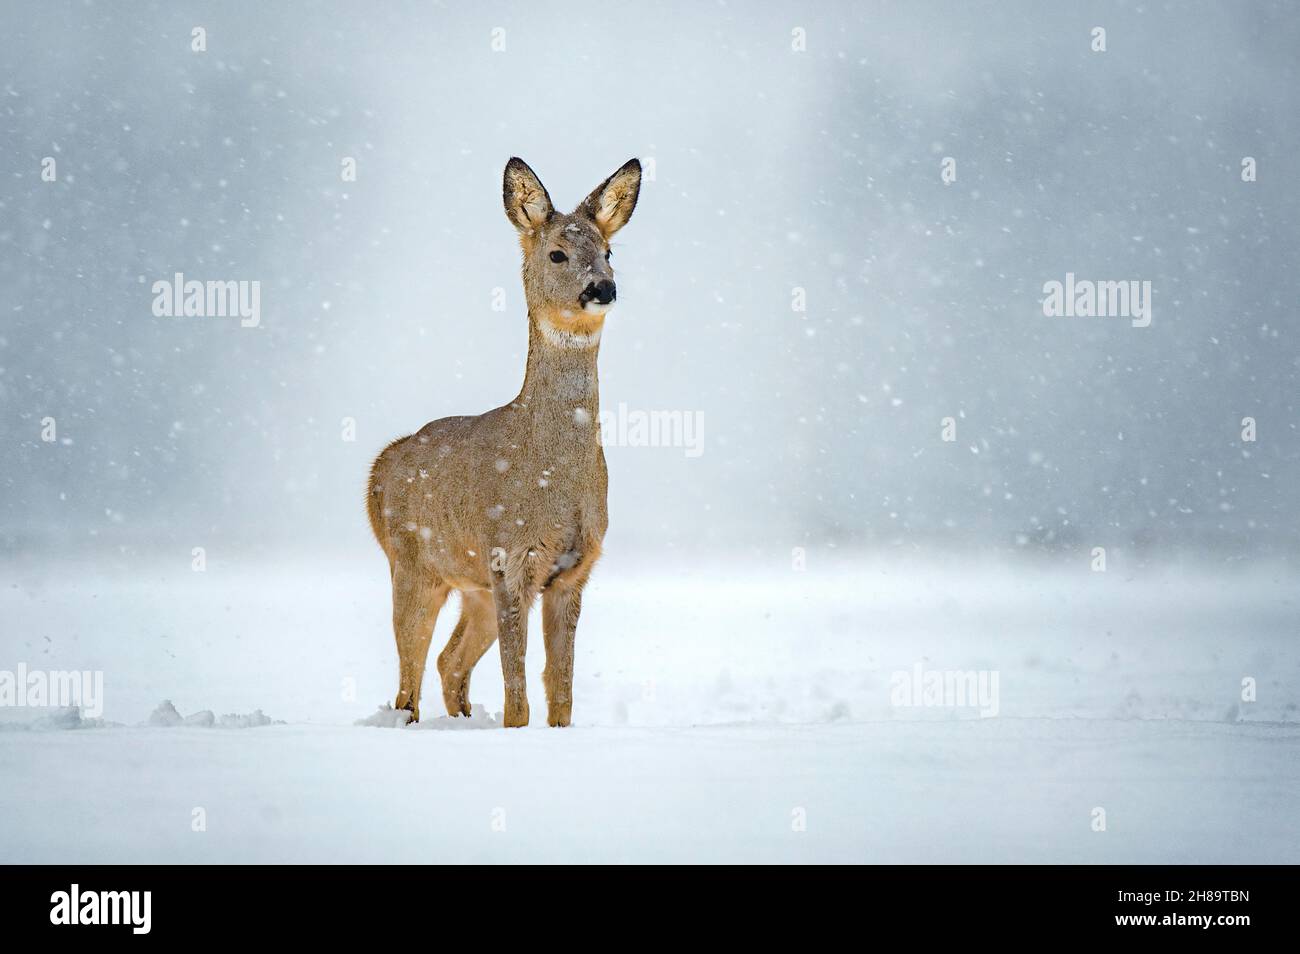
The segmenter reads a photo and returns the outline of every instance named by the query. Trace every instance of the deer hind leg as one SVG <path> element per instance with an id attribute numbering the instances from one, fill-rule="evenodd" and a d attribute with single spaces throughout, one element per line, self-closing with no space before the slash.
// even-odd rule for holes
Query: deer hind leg
<path id="1" fill-rule="evenodd" d="M 399 687 L 394 708 L 410 710 L 412 723 L 419 721 L 419 703 L 427 656 L 438 614 L 446 600 L 450 589 L 448 585 L 427 571 L 395 564 L 393 568 L 393 623 L 399 658 Z"/>
<path id="2" fill-rule="evenodd" d="M 576 625 L 581 611 L 582 591 L 586 581 L 585 575 L 575 581 L 557 580 L 543 594 L 543 629 L 546 658 L 543 677 L 548 709 L 548 725 L 563 727 L 571 724 Z"/>
<path id="3" fill-rule="evenodd" d="M 454 632 L 436 662 L 441 677 L 444 700 L 449 716 L 471 715 L 469 688 L 473 668 L 496 640 L 497 634 L 493 600 L 490 592 L 481 591 L 462 591 L 462 613 Z"/>

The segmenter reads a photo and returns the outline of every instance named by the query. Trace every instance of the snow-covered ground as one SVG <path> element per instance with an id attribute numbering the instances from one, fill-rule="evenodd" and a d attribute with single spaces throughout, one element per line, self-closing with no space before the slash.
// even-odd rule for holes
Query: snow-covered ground
<path id="1" fill-rule="evenodd" d="M 494 651 L 477 670 L 471 695 L 486 715 L 467 721 L 439 718 L 437 676 L 431 669 L 419 728 L 359 727 L 396 688 L 385 566 L 377 551 L 355 561 L 256 563 L 210 555 L 206 573 L 130 560 L 51 573 L 20 562 L 0 566 L 0 670 L 101 670 L 104 712 L 95 723 L 45 710 L 0 708 L 0 859 L 11 861 L 363 861 L 590 860 L 1300 862 L 1300 578 L 1284 567 L 1223 568 L 1189 564 L 1093 573 L 1086 566 L 940 564 L 870 558 L 811 559 L 806 571 L 750 559 L 717 564 L 608 558 L 592 581 L 579 631 L 574 728 L 546 729 L 537 618 L 529 657 L 534 726 L 511 732 L 495 727 L 502 689 Z M 987 693 L 981 705 L 901 705 L 901 671 L 911 680 L 965 673 Z M 210 710 L 193 725 L 148 725 L 163 699 L 183 718 Z M 435 635 L 435 654 L 455 619 L 450 603 Z"/>

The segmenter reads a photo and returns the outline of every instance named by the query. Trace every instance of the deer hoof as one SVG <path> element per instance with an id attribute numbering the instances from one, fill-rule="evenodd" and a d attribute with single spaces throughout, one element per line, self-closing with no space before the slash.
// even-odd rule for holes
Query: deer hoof
<path id="1" fill-rule="evenodd" d="M 527 726 L 529 721 L 529 709 L 526 703 L 521 706 L 511 706 L 507 704 L 503 722 L 505 728 L 520 727 Z"/>

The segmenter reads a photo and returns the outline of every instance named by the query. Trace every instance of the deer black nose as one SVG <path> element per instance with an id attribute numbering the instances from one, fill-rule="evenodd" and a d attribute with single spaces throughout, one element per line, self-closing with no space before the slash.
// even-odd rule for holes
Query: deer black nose
<path id="1" fill-rule="evenodd" d="M 584 305 L 591 300 L 599 304 L 605 305 L 614 302 L 616 298 L 616 287 L 614 282 L 608 279 L 589 284 L 580 296 Z"/>

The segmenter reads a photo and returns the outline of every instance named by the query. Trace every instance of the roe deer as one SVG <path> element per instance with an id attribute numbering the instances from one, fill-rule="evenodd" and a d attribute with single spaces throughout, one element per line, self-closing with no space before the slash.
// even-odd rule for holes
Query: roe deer
<path id="1" fill-rule="evenodd" d="M 617 297 L 608 241 L 630 218 L 639 194 L 642 167 L 633 158 L 597 187 L 571 215 L 557 213 L 543 184 L 523 160 L 511 158 L 504 171 L 503 193 L 506 215 L 519 231 L 529 326 L 527 367 L 522 388 L 513 402 L 481 415 L 443 418 L 386 447 L 372 464 L 367 505 L 371 526 L 390 563 L 400 682 L 394 708 L 408 710 L 417 722 L 423 676 L 436 619 L 452 588 L 462 593 L 462 614 L 438 662 L 447 713 L 470 715 L 469 679 L 476 662 L 498 640 L 505 688 L 505 726 L 524 726 L 529 720 L 524 664 L 529 610 L 541 592 L 546 661 L 543 676 L 550 726 L 568 726 L 571 719 L 575 635 L 583 589 L 600 552 L 607 525 L 607 474 L 598 425 L 597 355 L 603 320 Z"/>

